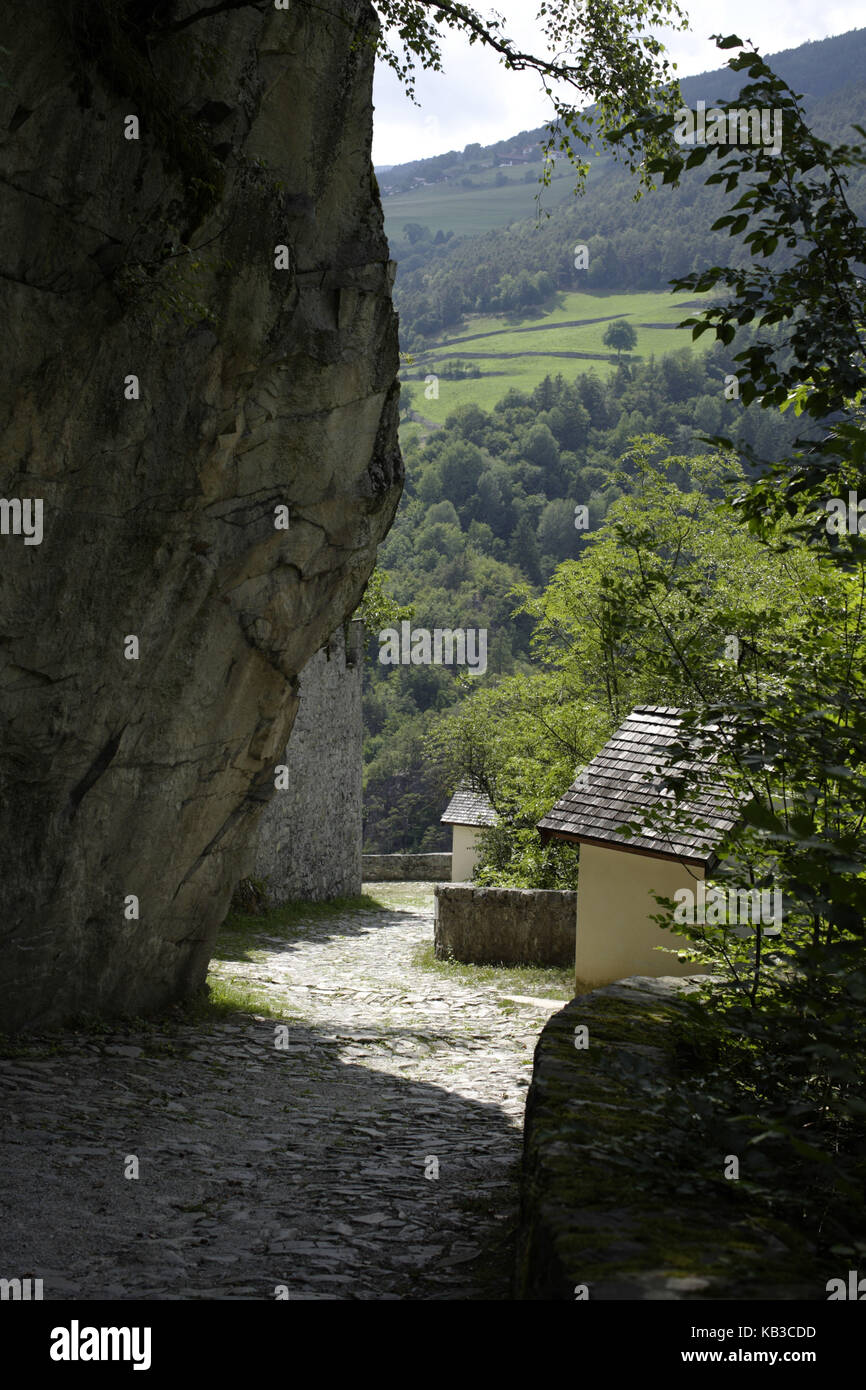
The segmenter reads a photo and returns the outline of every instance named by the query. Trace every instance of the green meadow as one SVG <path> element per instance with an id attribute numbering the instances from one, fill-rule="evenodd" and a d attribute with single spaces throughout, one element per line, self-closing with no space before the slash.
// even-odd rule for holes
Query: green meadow
<path id="1" fill-rule="evenodd" d="M 693 343 L 690 330 L 676 327 L 692 311 L 695 301 L 684 294 L 649 292 L 628 295 L 572 293 L 561 296 L 559 307 L 540 317 L 468 316 L 461 331 L 430 346 L 424 353 L 415 353 L 413 364 L 402 371 L 403 379 L 412 384 L 414 412 L 440 425 L 457 406 L 472 402 L 489 411 L 511 388 L 530 392 L 545 376 L 560 373 L 569 381 L 591 368 L 604 378 L 616 367 L 617 354 L 604 345 L 603 336 L 612 319 L 622 317 L 629 321 L 637 334 L 637 345 L 630 358 L 646 360 L 688 345 L 700 351 L 709 346 L 709 334 Z M 439 376 L 439 400 L 426 398 L 423 377 L 437 373 L 437 366 L 455 359 L 480 369 L 482 376 L 452 381 Z"/>
<path id="2" fill-rule="evenodd" d="M 452 185 L 440 184 L 386 197 L 382 201 L 386 231 L 390 239 L 400 238 L 404 224 L 413 222 L 428 227 L 431 232 L 452 230 L 456 235 L 475 235 L 504 227 L 513 221 L 536 217 L 538 212 L 539 177 L 541 165 L 533 167 L 534 179 L 529 183 L 522 182 L 523 172 L 503 186 L 497 187 L 490 183 L 469 190 Z M 573 195 L 574 179 L 565 175 L 554 178 L 541 195 L 543 209 L 548 212 Z M 472 181 L 481 185 L 483 175 L 474 175 Z M 387 174 L 382 174 L 382 181 L 387 183 Z"/>

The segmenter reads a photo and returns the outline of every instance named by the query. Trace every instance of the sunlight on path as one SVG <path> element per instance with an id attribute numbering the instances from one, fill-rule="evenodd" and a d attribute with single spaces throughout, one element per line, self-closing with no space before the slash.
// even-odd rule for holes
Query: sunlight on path
<path id="1" fill-rule="evenodd" d="M 0 1085 L 11 1115 L 0 1142 L 9 1203 L 3 1243 L 7 1262 L 44 1278 L 45 1298 L 272 1299 L 281 1285 L 290 1299 L 508 1299 L 523 1115 L 535 1041 L 557 1000 L 532 998 L 521 976 L 508 991 L 487 972 L 453 972 L 415 963 L 432 941 L 432 895 L 428 885 L 371 885 L 383 908 L 312 916 L 279 936 L 263 935 L 213 962 L 213 980 L 255 991 L 260 1010 L 211 1024 L 173 1026 L 168 1034 L 144 1026 L 106 1035 L 79 1034 L 33 1041 L 0 1063 Z M 130 1154 L 138 1157 L 138 1179 L 124 1177 Z"/>

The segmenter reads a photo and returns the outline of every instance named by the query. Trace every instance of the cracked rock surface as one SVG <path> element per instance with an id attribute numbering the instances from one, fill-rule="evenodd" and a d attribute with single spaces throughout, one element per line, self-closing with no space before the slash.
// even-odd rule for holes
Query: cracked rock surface
<path id="1" fill-rule="evenodd" d="M 396 434 L 398 348 L 387 245 L 370 157 L 373 11 L 363 0 L 347 0 L 332 17 L 320 9 L 239 9 L 170 29 L 153 18 L 167 7 L 112 4 L 111 13 L 136 19 L 104 28 L 105 5 L 47 2 L 27 9 L 25 34 L 2 59 L 0 101 L 0 297 L 5 349 L 0 395 L 0 488 L 3 498 L 43 503 L 42 542 L 28 545 L 22 532 L 0 535 L 0 882 L 0 1028 L 51 1024 L 82 1010 L 97 1014 L 152 1010 L 199 988 L 234 884 L 251 869 L 256 823 L 293 722 L 297 673 L 357 603 L 399 499 L 403 475 Z M 21 6 L 0 0 L 4 32 L 20 32 Z M 288 507 L 288 530 L 275 527 L 278 507 Z"/>

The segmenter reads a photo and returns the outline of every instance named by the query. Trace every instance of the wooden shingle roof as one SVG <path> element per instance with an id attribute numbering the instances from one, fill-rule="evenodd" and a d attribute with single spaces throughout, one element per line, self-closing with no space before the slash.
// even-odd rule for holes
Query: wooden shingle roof
<path id="1" fill-rule="evenodd" d="M 713 860 L 715 848 L 725 832 L 735 825 L 739 817 L 734 802 L 709 763 L 692 763 L 691 768 L 698 774 L 700 785 L 688 798 L 677 803 L 677 828 L 666 832 L 645 825 L 641 832 L 629 834 L 621 828 L 629 822 L 641 821 L 644 811 L 673 803 L 672 797 L 664 797 L 660 774 L 683 767 L 672 761 L 668 751 L 680 734 L 680 711 L 672 707 L 645 706 L 634 709 L 580 776 L 538 824 L 543 839 L 562 838 L 576 842 L 616 847 L 641 854 L 708 865 Z"/>
<path id="2" fill-rule="evenodd" d="M 452 797 L 445 812 L 440 819 L 440 823 L 470 826 L 487 826 L 496 824 L 498 818 L 488 798 L 483 794 L 465 783 L 461 783 Z"/>

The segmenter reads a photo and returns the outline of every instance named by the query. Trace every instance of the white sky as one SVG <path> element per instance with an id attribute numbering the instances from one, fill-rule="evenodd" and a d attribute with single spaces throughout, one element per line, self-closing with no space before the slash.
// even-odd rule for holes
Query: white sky
<path id="1" fill-rule="evenodd" d="M 461 150 L 470 142 L 488 144 L 545 123 L 551 112 L 536 75 L 505 71 L 493 54 L 457 35 L 448 35 L 443 42 L 444 73 L 417 73 L 415 94 L 421 108 L 412 104 L 389 69 L 380 66 L 375 83 L 374 160 L 376 165 L 401 163 L 454 149 Z M 722 67 L 728 55 L 719 52 L 708 36 L 714 33 L 736 33 L 744 40 L 752 40 L 764 55 L 862 27 L 866 20 L 862 0 L 727 0 L 679 0 L 690 18 L 691 32 L 659 31 L 682 77 Z M 506 19 L 508 36 L 527 50 L 541 52 L 541 28 L 535 20 L 536 0 L 496 0 L 494 7 Z M 492 7 L 483 0 L 474 0 L 475 8 L 486 17 Z"/>

